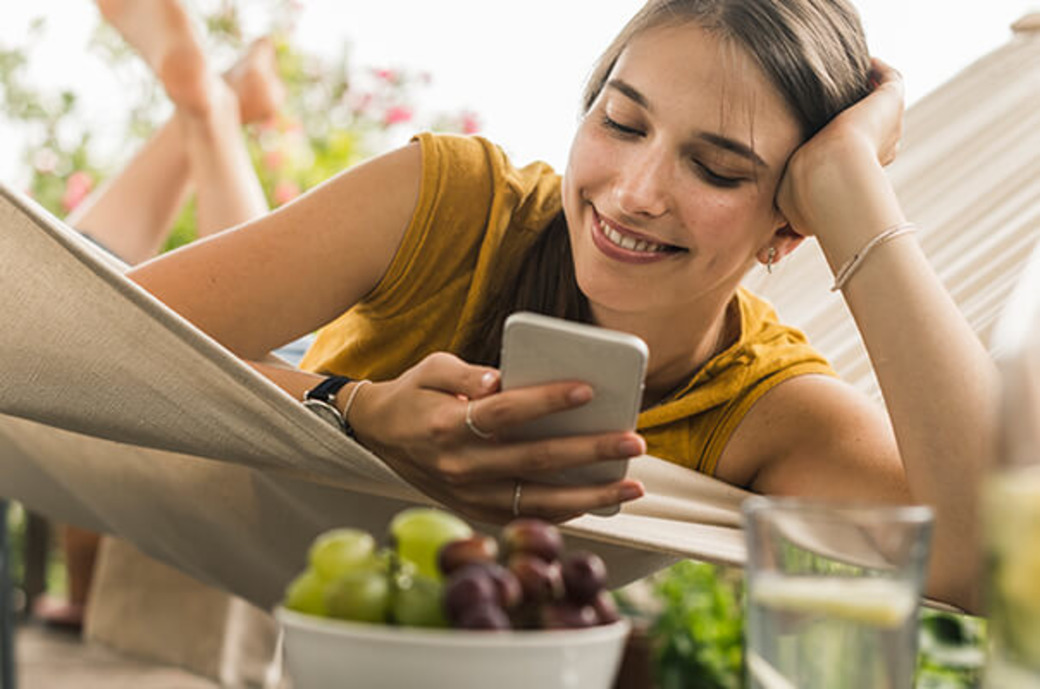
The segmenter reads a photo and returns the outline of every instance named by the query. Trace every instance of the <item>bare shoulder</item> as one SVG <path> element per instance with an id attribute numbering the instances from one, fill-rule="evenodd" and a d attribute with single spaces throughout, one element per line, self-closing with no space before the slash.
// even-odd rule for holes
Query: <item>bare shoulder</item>
<path id="1" fill-rule="evenodd" d="M 762 493 L 856 499 L 907 500 L 909 495 L 893 432 L 883 406 L 841 380 L 821 375 L 802 375 L 781 383 L 758 400 L 735 430 L 719 461 L 717 477 Z"/>

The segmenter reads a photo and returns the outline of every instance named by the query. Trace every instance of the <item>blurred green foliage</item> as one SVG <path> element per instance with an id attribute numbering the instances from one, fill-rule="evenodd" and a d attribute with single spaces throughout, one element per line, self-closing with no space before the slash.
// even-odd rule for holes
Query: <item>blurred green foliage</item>
<path id="1" fill-rule="evenodd" d="M 742 673 L 743 637 L 743 576 L 740 570 L 690 561 L 683 561 L 619 593 L 619 602 L 626 615 L 648 622 L 655 660 L 655 686 L 665 689 L 733 689 L 744 686 Z M 979 618 L 924 609 L 921 616 L 917 689 L 972 689 L 980 686 L 985 655 L 985 622 Z"/>
<path id="2" fill-rule="evenodd" d="M 282 111 L 274 119 L 245 127 L 246 142 L 271 208 L 282 204 L 347 167 L 386 149 L 392 133 L 427 130 L 475 133 L 479 128 L 478 118 L 470 112 L 423 114 L 415 107 L 416 93 L 431 81 L 428 74 L 381 67 L 355 67 L 346 48 L 335 58 L 308 53 L 294 37 L 293 28 L 302 5 L 294 0 L 267 0 L 261 3 L 238 0 L 222 0 L 200 16 L 207 50 L 214 56 L 231 59 L 247 49 L 242 13 L 248 3 L 250 13 L 265 12 L 287 98 Z M 171 112 L 158 83 L 112 28 L 99 21 L 93 33 L 90 50 L 120 81 L 121 91 L 130 95 L 127 111 L 117 120 L 124 129 L 117 134 L 120 145 L 115 153 L 100 150 L 80 103 L 87 95 L 68 90 L 54 90 L 34 84 L 28 69 L 34 52 L 47 38 L 47 20 L 33 19 L 20 45 L 0 47 L 0 119 L 16 124 L 24 134 L 22 161 L 29 177 L 26 192 L 54 214 L 64 217 L 104 180 L 126 162 L 126 156 L 141 145 Z M 189 202 L 172 230 L 167 249 L 194 239 L 194 210 Z"/>

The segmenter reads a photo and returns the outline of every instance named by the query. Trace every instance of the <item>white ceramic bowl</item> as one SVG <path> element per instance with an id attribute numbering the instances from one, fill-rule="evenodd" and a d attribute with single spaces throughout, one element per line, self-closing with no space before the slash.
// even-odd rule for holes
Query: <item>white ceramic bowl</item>
<path id="1" fill-rule="evenodd" d="M 294 689 L 327 689 L 347 686 L 358 689 L 405 689 L 427 687 L 462 689 L 610 689 L 617 672 L 629 627 L 628 621 L 578 630 L 559 630 L 494 632 L 412 628 L 356 623 L 316 617 L 280 608 L 274 613 L 285 630 L 285 658 Z"/>

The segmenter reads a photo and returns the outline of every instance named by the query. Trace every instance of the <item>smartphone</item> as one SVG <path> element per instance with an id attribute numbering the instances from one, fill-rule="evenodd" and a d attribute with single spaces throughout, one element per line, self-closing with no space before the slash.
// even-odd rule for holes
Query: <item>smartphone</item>
<path id="1" fill-rule="evenodd" d="M 593 399 L 585 405 L 555 413 L 521 425 L 503 435 L 508 439 L 533 439 L 635 430 L 642 399 L 649 350 L 644 341 L 635 335 L 529 312 L 516 312 L 505 321 L 501 359 L 501 388 L 507 390 L 559 381 L 583 381 L 594 389 Z M 619 480 L 626 475 L 628 460 L 618 460 L 564 470 L 546 480 L 567 484 L 609 483 Z"/>

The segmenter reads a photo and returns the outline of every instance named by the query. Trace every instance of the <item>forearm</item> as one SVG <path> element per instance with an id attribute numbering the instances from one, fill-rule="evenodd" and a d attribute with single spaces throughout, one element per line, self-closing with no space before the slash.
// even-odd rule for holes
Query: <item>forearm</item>
<path id="1" fill-rule="evenodd" d="M 249 366 L 281 388 L 296 400 L 303 400 L 305 393 L 321 383 L 327 376 L 308 372 L 270 361 L 245 361 Z M 351 381 L 336 396 L 335 403 L 340 412 L 344 412 L 346 401 L 350 399 L 352 390 L 359 383 Z"/>
<path id="2" fill-rule="evenodd" d="M 938 592 L 970 608 L 978 605 L 974 587 L 979 532 L 978 489 L 994 453 L 997 400 L 997 372 L 992 360 L 938 279 L 914 238 L 903 236 L 874 248 L 842 290 L 865 344 L 882 391 L 914 499 L 934 507 L 938 519 L 933 544 L 933 580 Z M 860 168 L 855 174 L 877 176 L 855 202 L 863 207 L 849 214 L 836 240 L 821 239 L 821 245 L 834 272 L 871 238 L 904 218 L 880 166 Z"/>

